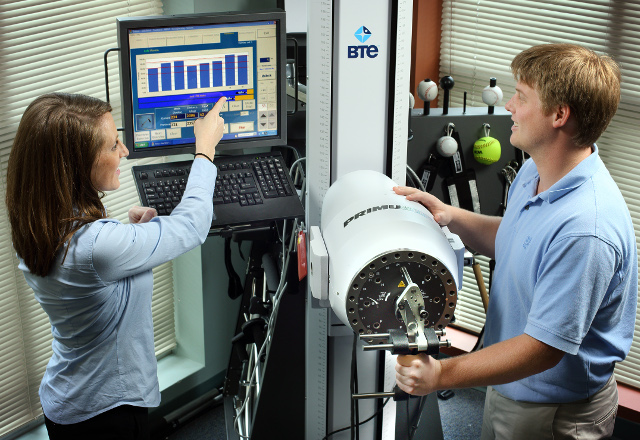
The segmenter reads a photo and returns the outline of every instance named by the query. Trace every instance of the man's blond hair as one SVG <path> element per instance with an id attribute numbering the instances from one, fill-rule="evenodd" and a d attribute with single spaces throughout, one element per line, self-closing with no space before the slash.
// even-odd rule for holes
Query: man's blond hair
<path id="1" fill-rule="evenodd" d="M 575 120 L 577 129 L 573 139 L 576 146 L 592 145 L 602 134 L 616 112 L 620 99 L 620 69 L 613 59 L 605 55 L 599 55 L 587 48 L 572 44 L 542 44 L 530 48 L 517 55 L 510 64 L 515 79 L 535 89 L 538 93 L 543 107 L 543 111 L 547 114 L 560 105 L 568 105 Z"/>

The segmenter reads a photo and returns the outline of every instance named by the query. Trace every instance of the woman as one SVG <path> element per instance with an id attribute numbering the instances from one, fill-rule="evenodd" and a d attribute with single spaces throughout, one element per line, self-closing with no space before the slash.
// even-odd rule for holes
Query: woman
<path id="1" fill-rule="evenodd" d="M 154 350 L 151 302 L 153 283 L 152 268 L 172 259 L 204 242 L 212 220 L 212 199 L 217 171 L 211 160 L 223 132 L 223 119 L 218 115 L 225 100 L 221 99 L 207 116 L 195 122 L 196 154 L 183 199 L 170 216 L 158 217 L 152 208 L 134 207 L 129 212 L 129 225 L 108 218 L 100 196 L 119 187 L 119 161 L 129 152 L 118 136 L 109 104 L 84 95 L 50 94 L 39 97 L 26 109 L 18 128 L 8 163 L 6 201 L 10 219 L 13 243 L 19 258 L 19 267 L 52 323 L 53 355 L 47 366 L 39 391 L 50 439 L 148 439 L 147 408 L 157 406 L 160 401 Z"/>

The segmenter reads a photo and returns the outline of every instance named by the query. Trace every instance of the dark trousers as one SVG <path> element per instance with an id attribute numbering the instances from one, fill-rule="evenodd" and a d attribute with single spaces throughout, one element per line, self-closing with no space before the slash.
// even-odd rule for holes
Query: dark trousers
<path id="1" fill-rule="evenodd" d="M 148 409 L 127 405 L 122 405 L 100 414 L 89 419 L 78 423 L 65 425 L 55 423 L 45 417 L 45 423 L 50 440 L 57 440 L 149 440 Z"/>

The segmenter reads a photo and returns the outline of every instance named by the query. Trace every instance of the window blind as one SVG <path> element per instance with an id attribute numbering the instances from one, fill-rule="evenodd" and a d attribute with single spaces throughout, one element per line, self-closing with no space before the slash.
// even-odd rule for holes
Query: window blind
<path id="1" fill-rule="evenodd" d="M 451 106 L 462 106 L 464 92 L 468 91 L 467 106 L 484 106 L 480 95 L 492 76 L 496 78 L 505 95 L 502 105 L 515 93 L 515 83 L 509 68 L 512 59 L 519 52 L 535 44 L 564 42 L 580 44 L 611 56 L 620 64 L 622 72 L 622 99 L 617 113 L 607 130 L 598 141 L 601 156 L 625 198 L 633 220 L 637 242 L 640 235 L 640 196 L 638 192 L 640 160 L 637 150 L 637 140 L 640 136 L 640 63 L 637 48 L 640 43 L 640 4 L 628 1 L 606 1 L 602 0 L 580 1 L 565 0 L 547 1 L 533 1 L 517 0 L 511 1 L 443 0 L 440 76 L 452 75 L 456 83 L 451 95 Z M 471 269 L 465 268 L 465 287 L 461 293 L 456 312 L 457 325 L 476 332 L 483 326 L 484 314 Z M 636 320 L 635 335 L 630 354 L 625 361 L 617 365 L 616 377 L 620 381 L 640 388 L 640 321 Z M 479 259 L 484 273 L 488 274 L 488 261 Z"/>
<path id="2" fill-rule="evenodd" d="M 14 135 L 24 109 L 36 96 L 55 91 L 85 94 L 105 99 L 103 56 L 105 50 L 117 46 L 116 16 L 162 15 L 162 2 L 147 0 L 19 0 L 3 0 L 0 6 L 0 119 L 0 189 L 3 202 L 0 206 L 0 353 L 0 436 L 17 430 L 42 415 L 37 389 L 51 353 L 51 331 L 49 321 L 17 267 L 4 200 L 7 162 Z M 154 317 L 156 354 L 161 355 L 175 347 L 172 266 L 168 263 L 154 270 L 154 293 L 152 311 Z M 127 209 L 138 202 L 130 169 L 134 161 L 122 160 L 121 189 L 106 196 L 104 202 L 110 216 L 127 222 Z M 121 126 L 117 58 L 110 55 L 109 83 L 116 125 Z M 151 163 L 150 158 L 141 163 Z"/>

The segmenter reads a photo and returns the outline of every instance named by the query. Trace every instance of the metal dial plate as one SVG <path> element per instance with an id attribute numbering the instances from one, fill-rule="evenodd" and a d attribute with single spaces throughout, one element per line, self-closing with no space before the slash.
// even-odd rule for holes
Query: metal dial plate
<path id="1" fill-rule="evenodd" d="M 379 256 L 370 261 L 352 280 L 347 295 L 346 310 L 352 329 L 358 334 L 362 335 L 366 334 L 385 333 L 390 329 L 404 329 L 404 325 L 395 313 L 395 302 L 408 283 L 402 271 L 402 267 L 406 268 L 411 280 L 420 287 L 428 315 L 424 326 L 442 329 L 452 320 L 457 300 L 457 294 L 453 276 L 441 262 L 430 255 L 408 250 L 390 252 Z"/>

